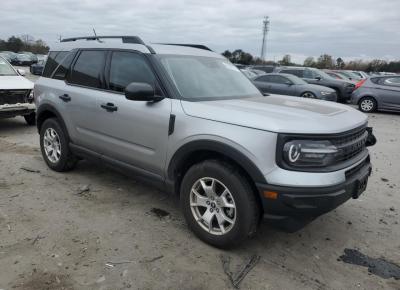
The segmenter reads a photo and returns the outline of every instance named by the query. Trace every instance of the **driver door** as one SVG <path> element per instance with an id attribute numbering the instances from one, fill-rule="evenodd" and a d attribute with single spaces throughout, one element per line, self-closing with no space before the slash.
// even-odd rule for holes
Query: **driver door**
<path id="1" fill-rule="evenodd" d="M 132 82 L 147 83 L 157 88 L 159 84 L 151 65 L 143 54 L 131 51 L 111 51 L 108 57 L 105 73 L 107 92 L 98 96 L 98 102 L 97 106 L 99 121 L 97 132 L 100 138 L 104 158 L 130 165 L 140 170 L 162 177 L 165 162 L 168 140 L 168 130 L 171 111 L 171 101 L 168 97 L 158 102 L 136 101 L 126 99 L 124 92 L 126 86 Z M 157 94 L 162 94 L 160 89 L 156 90 Z"/>

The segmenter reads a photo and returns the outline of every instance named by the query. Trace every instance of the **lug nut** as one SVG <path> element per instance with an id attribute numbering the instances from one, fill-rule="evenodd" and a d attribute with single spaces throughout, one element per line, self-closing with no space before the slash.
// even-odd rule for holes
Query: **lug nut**
<path id="1" fill-rule="evenodd" d="M 210 212 L 212 213 L 213 212 L 213 208 L 210 208 Z"/>
<path id="2" fill-rule="evenodd" d="M 216 212 L 219 213 L 219 209 L 217 207 Z"/>
<path id="3" fill-rule="evenodd" d="M 207 200 L 206 203 L 208 205 L 210 205 L 210 201 Z"/>

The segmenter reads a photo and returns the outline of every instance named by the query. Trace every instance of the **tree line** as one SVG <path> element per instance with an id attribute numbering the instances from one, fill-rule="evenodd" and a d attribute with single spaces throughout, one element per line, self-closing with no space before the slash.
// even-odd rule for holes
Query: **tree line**
<path id="1" fill-rule="evenodd" d="M 35 40 L 31 35 L 22 35 L 20 36 L 12 36 L 5 40 L 0 39 L 0 51 L 11 51 L 17 53 L 23 51 L 28 51 L 37 54 L 48 54 L 49 48 L 43 40 L 39 39 Z"/>
<path id="2" fill-rule="evenodd" d="M 222 55 L 229 59 L 231 62 L 245 65 L 262 64 L 267 64 L 287 66 L 299 66 L 312 67 L 322 69 L 342 69 L 363 71 L 370 72 L 391 72 L 400 73 L 400 61 L 388 61 L 379 59 L 369 60 L 353 60 L 346 62 L 340 57 L 336 58 L 328 54 L 321 54 L 318 58 L 308 57 L 305 59 L 303 64 L 297 64 L 293 62 L 289 54 L 284 55 L 282 59 L 277 62 L 269 61 L 265 61 L 246 52 L 240 49 L 237 49 L 232 52 L 228 50 L 224 51 Z"/>

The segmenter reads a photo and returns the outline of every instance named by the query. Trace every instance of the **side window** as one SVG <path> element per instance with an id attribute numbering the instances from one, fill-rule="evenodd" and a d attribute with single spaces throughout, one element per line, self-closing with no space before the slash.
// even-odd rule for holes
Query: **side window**
<path id="1" fill-rule="evenodd" d="M 263 82 L 273 82 L 271 76 L 267 75 L 263 75 L 265 76 L 258 77 L 256 80 L 256 81 Z"/>
<path id="2" fill-rule="evenodd" d="M 288 70 L 283 70 L 279 72 L 284 73 L 285 73 L 294 75 L 298 77 L 302 78 L 304 77 L 304 73 L 303 73 L 304 71 L 300 69 L 294 70 L 286 69 Z"/>
<path id="3" fill-rule="evenodd" d="M 103 72 L 106 55 L 106 51 L 84 50 L 79 55 L 72 69 L 71 74 L 67 78 L 69 83 L 74 84 L 90 87 L 97 88 L 101 88 L 101 82 L 100 78 Z"/>
<path id="4" fill-rule="evenodd" d="M 395 86 L 400 87 L 400 77 L 392 77 L 390 78 L 386 78 L 383 83 L 384 85 Z"/>
<path id="5" fill-rule="evenodd" d="M 64 80 L 68 71 L 73 60 L 75 55 L 75 51 L 72 51 L 68 53 L 68 54 L 61 63 L 58 67 L 53 76 L 53 80 L 54 79 Z"/>
<path id="6" fill-rule="evenodd" d="M 109 78 L 109 89 L 119 92 L 124 92 L 126 86 L 132 82 L 140 82 L 155 85 L 155 78 L 154 74 L 146 61 L 143 56 L 137 53 L 129 52 L 113 51 L 110 65 Z"/>
<path id="7" fill-rule="evenodd" d="M 311 79 L 315 78 L 316 76 L 311 70 L 307 69 L 304 71 L 304 78 Z"/>
<path id="8" fill-rule="evenodd" d="M 278 84 L 284 84 L 288 81 L 287 78 L 286 78 L 282 76 L 274 76 L 274 82 Z"/>
<path id="9" fill-rule="evenodd" d="M 53 51 L 49 53 L 47 61 L 43 71 L 42 77 L 50 77 L 55 69 L 56 69 L 59 63 L 60 59 L 59 54 L 63 54 L 65 52 Z M 65 57 L 65 54 L 64 55 Z"/>

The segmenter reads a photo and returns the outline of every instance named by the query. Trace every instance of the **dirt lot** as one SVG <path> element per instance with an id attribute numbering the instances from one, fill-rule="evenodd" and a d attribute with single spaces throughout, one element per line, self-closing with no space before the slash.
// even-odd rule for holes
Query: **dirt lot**
<path id="1" fill-rule="evenodd" d="M 40 154 L 36 128 L 26 126 L 22 118 L 0 120 L 0 289 L 193 289 L 231 289 L 232 285 L 223 268 L 220 256 L 231 259 L 231 271 L 236 272 L 254 255 L 260 255 L 260 260 L 239 285 L 243 289 L 400 289 L 400 281 L 393 278 L 386 279 L 371 273 L 364 267 L 345 263 L 339 259 L 346 248 L 355 249 L 372 258 L 382 258 L 400 265 L 400 173 L 400 114 L 370 114 L 370 123 L 374 128 L 379 143 L 370 151 L 374 168 L 367 191 L 357 200 L 351 200 L 336 210 L 318 219 L 299 232 L 291 234 L 281 232 L 263 223 L 255 238 L 238 248 L 230 251 L 222 251 L 211 247 L 196 239 L 186 227 L 175 198 L 104 168 L 82 161 L 74 171 L 62 174 L 50 171 L 45 165 Z"/>

